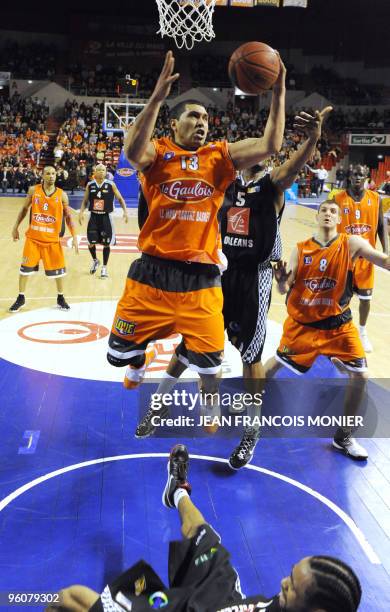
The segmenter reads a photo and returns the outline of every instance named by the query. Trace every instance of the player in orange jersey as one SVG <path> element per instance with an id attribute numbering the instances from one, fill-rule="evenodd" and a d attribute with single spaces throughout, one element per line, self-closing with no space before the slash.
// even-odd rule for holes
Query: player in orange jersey
<path id="1" fill-rule="evenodd" d="M 25 304 L 25 293 L 28 277 L 39 270 L 39 262 L 42 258 L 46 276 L 55 279 L 57 288 L 57 305 L 62 310 L 69 310 L 69 306 L 65 300 L 63 293 L 63 277 L 66 273 L 64 256 L 60 240 L 64 218 L 73 238 L 73 246 L 78 254 L 78 245 L 67 196 L 65 192 L 55 186 L 56 174 L 55 168 L 51 166 L 45 166 L 43 173 L 43 183 L 30 187 L 24 204 L 18 215 L 17 219 L 12 231 L 12 236 L 15 241 L 19 240 L 19 225 L 30 209 L 30 222 L 27 230 L 19 279 L 19 294 L 16 300 L 9 309 L 10 312 L 18 312 Z"/>
<path id="2" fill-rule="evenodd" d="M 357 235 L 350 236 L 337 232 L 342 212 L 336 202 L 327 200 L 320 204 L 317 215 L 318 231 L 312 238 L 300 243 L 293 249 L 288 266 L 285 262 L 278 262 L 275 268 L 275 276 L 280 294 L 288 293 L 287 302 L 288 316 L 284 324 L 283 334 L 275 357 L 271 358 L 265 365 L 266 378 L 272 377 L 280 367 L 285 366 L 299 374 L 303 374 L 309 370 L 319 355 L 325 355 L 339 368 L 348 373 L 351 380 L 345 395 L 344 408 L 345 416 L 355 416 L 359 408 L 368 375 L 365 353 L 357 330 L 353 323 L 349 303 L 352 296 L 352 273 L 354 260 L 361 257 L 383 268 L 390 269 L 390 257 L 373 248 L 368 241 Z M 368 457 L 366 450 L 352 437 L 352 428 L 338 428 L 332 446 L 355 459 L 364 459 Z M 252 457 L 254 450 L 248 449 L 246 464 Z"/>
<path id="3" fill-rule="evenodd" d="M 172 85 L 180 76 L 174 72 L 174 58 L 170 50 L 166 55 L 164 66 L 149 101 L 128 131 L 125 140 L 125 151 L 128 159 L 138 171 L 147 210 L 140 232 L 138 244 L 143 256 L 131 265 L 124 293 L 118 305 L 109 341 L 108 361 L 115 366 L 127 366 L 125 385 L 132 389 L 142 381 L 147 364 L 154 353 L 145 354 L 148 343 L 176 332 L 184 336 L 179 351 L 180 358 L 201 376 L 203 389 L 211 393 L 216 389 L 216 376 L 220 369 L 224 344 L 224 330 L 220 268 L 221 262 L 219 228 L 217 215 L 223 201 L 225 191 L 235 178 L 236 171 L 252 166 L 280 150 L 282 145 L 285 117 L 285 69 L 283 65 L 274 87 L 269 117 L 262 138 L 252 138 L 229 144 L 225 141 L 206 143 L 208 128 L 208 116 L 204 106 L 193 100 L 183 102 L 171 110 L 170 126 L 173 137 L 153 140 L 152 136 L 160 108 L 170 91 Z"/>
<path id="4" fill-rule="evenodd" d="M 366 174 L 361 164 L 353 168 L 350 178 L 350 186 L 346 189 L 335 194 L 334 198 L 341 210 L 341 220 L 337 230 L 352 235 L 360 235 L 375 248 L 378 235 L 384 252 L 388 254 L 388 241 L 387 228 L 385 223 L 380 195 L 376 192 L 368 189 L 364 189 Z M 359 331 L 363 346 L 366 352 L 371 352 L 373 349 L 366 332 L 366 323 L 368 318 L 374 283 L 374 267 L 372 263 L 359 257 L 355 263 L 353 275 L 353 288 L 359 299 Z"/>

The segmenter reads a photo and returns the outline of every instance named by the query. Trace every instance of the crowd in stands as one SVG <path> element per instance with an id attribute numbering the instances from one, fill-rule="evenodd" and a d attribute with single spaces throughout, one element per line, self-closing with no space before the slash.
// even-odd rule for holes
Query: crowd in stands
<path id="1" fill-rule="evenodd" d="M 49 109 L 46 101 L 35 98 L 23 98 L 16 93 L 10 98 L 0 98 L 0 157 L 1 187 L 4 193 L 7 188 L 20 193 L 27 191 L 28 187 L 36 181 L 37 173 L 36 168 L 40 162 L 41 156 L 45 154 L 49 138 L 45 128 L 45 121 L 48 115 Z"/>
<path id="2" fill-rule="evenodd" d="M 39 42 L 26 43 L 22 45 L 14 40 L 6 40 L 0 49 L 0 71 L 12 72 L 12 78 L 42 79 L 53 80 L 56 72 L 57 57 L 58 53 L 54 44 L 50 44 Z"/>
<path id="3" fill-rule="evenodd" d="M 58 186 L 72 191 L 85 185 L 93 173 L 93 167 L 98 162 L 103 162 L 107 167 L 109 173 L 114 174 L 123 143 L 122 133 L 105 132 L 103 128 L 104 104 L 98 101 L 90 105 L 74 100 L 67 100 L 64 107 L 64 121 L 58 132 L 53 154 Z M 4 193 L 7 189 L 17 193 L 26 192 L 29 186 L 39 180 L 40 173 L 37 167 L 49 141 L 44 122 L 48 114 L 47 102 L 29 98 L 23 99 L 15 93 L 10 100 L 0 100 L 0 161 L 1 187 Z M 328 129 L 333 134 L 352 122 L 358 125 L 365 120 L 377 124 L 387 119 L 374 110 L 364 114 L 356 110 L 348 115 L 336 109 L 329 120 L 310 163 L 301 174 L 298 181 L 300 197 L 321 194 L 327 174 L 321 163 L 325 158 L 333 156 L 336 163 L 341 157 L 341 149 L 331 146 L 328 137 Z M 211 105 L 207 108 L 209 119 L 209 140 L 226 139 L 231 142 L 245 138 L 262 136 L 269 112 L 265 109 L 255 113 L 243 100 L 240 107 L 229 103 L 225 111 Z M 269 170 L 283 163 L 292 155 L 305 137 L 293 129 L 294 113 L 287 113 L 283 148 L 279 154 L 269 159 L 267 165 Z M 165 104 L 161 108 L 156 124 L 155 137 L 169 136 L 169 107 Z M 348 169 L 339 168 L 336 178 L 338 186 L 346 186 L 348 179 Z M 304 111 L 313 112 L 311 108 Z"/>
<path id="4" fill-rule="evenodd" d="M 145 72 L 140 72 L 139 67 L 139 62 L 137 62 L 138 67 L 124 66 L 120 65 L 103 67 L 101 64 L 97 64 L 93 67 L 74 63 L 69 66 L 69 83 L 71 91 L 77 95 L 123 97 L 123 92 L 117 87 L 128 73 L 132 79 L 137 80 L 138 84 L 135 92 L 129 95 L 134 97 L 135 95 L 139 98 L 148 98 L 152 91 L 158 78 L 160 71 L 156 69 Z M 173 84 L 172 92 L 178 91 L 178 83 Z"/>
<path id="5" fill-rule="evenodd" d="M 329 129 L 336 133 L 346 132 L 351 130 L 368 132 L 377 130 L 384 131 L 390 130 L 390 109 L 386 109 L 380 112 L 376 109 L 369 109 L 362 111 L 357 108 L 346 112 L 340 109 L 335 108 L 329 117 L 328 122 Z"/>
<path id="6" fill-rule="evenodd" d="M 112 65 L 100 63 L 94 65 L 72 62 L 64 71 L 64 58 L 66 63 L 67 53 L 59 53 L 58 49 L 53 43 L 41 42 L 27 42 L 23 43 L 13 40 L 6 40 L 0 47 L 0 71 L 12 72 L 12 78 L 43 79 L 54 80 L 56 73 L 64 73 L 71 91 L 79 95 L 104 96 L 114 97 L 117 93 L 117 84 L 127 73 L 139 81 L 137 97 L 149 97 L 158 76 L 159 70 L 139 70 L 143 60 L 138 57 L 134 65 Z M 317 92 L 337 104 L 380 104 L 385 93 L 382 85 L 362 85 L 357 79 L 341 76 L 332 68 L 321 65 L 314 65 L 310 71 L 300 71 L 299 67 L 286 63 L 288 71 L 287 84 L 288 89 L 304 90 L 308 93 Z M 228 70 L 228 56 L 216 55 L 205 55 L 191 57 L 189 76 L 193 87 L 229 87 Z M 179 83 L 174 83 L 174 92 L 179 87 Z"/>

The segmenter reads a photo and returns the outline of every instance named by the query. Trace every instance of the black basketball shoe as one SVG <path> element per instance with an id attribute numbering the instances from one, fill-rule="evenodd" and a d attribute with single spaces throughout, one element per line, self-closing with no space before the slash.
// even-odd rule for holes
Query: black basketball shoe
<path id="1" fill-rule="evenodd" d="M 64 296 L 61 294 L 60 293 L 57 297 L 57 306 L 60 310 L 64 310 L 65 311 L 70 310 L 70 306 L 69 305 L 65 300 Z"/>
<path id="2" fill-rule="evenodd" d="M 9 309 L 9 312 L 18 312 L 25 304 L 25 297 L 23 294 L 19 294 L 15 302 L 13 303 Z"/>
<path id="3" fill-rule="evenodd" d="M 252 460 L 255 449 L 260 436 L 259 430 L 254 428 L 247 428 L 244 433 L 239 445 L 234 450 L 228 460 L 229 465 L 232 469 L 237 470 L 248 464 Z"/>
<path id="4" fill-rule="evenodd" d="M 191 495 L 191 486 L 187 479 L 189 463 L 189 454 L 185 445 L 181 444 L 177 444 L 172 448 L 167 466 L 168 476 L 167 482 L 164 489 L 162 497 L 162 501 L 165 506 L 169 508 L 174 508 L 174 493 L 179 488 L 183 488 Z"/>
<path id="5" fill-rule="evenodd" d="M 154 408 L 150 407 L 143 418 L 138 425 L 136 429 L 135 436 L 137 438 L 143 438 L 151 436 L 155 431 L 161 418 L 165 418 L 169 415 L 169 411 L 167 407 L 162 405 L 158 408 Z"/>

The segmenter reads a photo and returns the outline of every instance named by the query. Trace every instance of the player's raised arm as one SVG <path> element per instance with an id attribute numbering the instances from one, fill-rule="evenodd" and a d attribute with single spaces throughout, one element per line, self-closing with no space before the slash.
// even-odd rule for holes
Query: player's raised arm
<path id="1" fill-rule="evenodd" d="M 280 71 L 278 78 L 273 87 L 272 101 L 268 118 L 262 138 L 249 138 L 233 143 L 229 143 L 229 151 L 235 166 L 238 170 L 250 167 L 279 152 L 282 146 L 285 123 L 285 96 L 286 90 L 285 86 L 286 70 L 282 60 Z"/>
<path id="2" fill-rule="evenodd" d="M 297 247 L 294 247 L 291 254 L 290 259 L 288 264 L 284 261 L 278 261 L 274 267 L 274 276 L 277 283 L 278 289 L 282 295 L 288 292 L 294 283 L 295 281 L 298 265 L 298 251 Z"/>
<path id="3" fill-rule="evenodd" d="M 387 253 L 383 253 L 376 249 L 372 247 L 370 243 L 366 240 L 359 236 L 350 236 L 349 241 L 350 251 L 353 258 L 361 257 L 380 267 L 390 270 L 390 257 Z"/>
<path id="4" fill-rule="evenodd" d="M 303 142 L 295 153 L 285 162 L 281 166 L 274 168 L 270 176 L 273 183 L 281 192 L 287 189 L 294 183 L 299 173 L 307 162 L 311 159 L 315 151 L 317 143 L 321 135 L 322 125 L 332 110 L 332 106 L 328 106 L 321 111 L 315 111 L 314 116 L 304 112 L 299 113 L 295 118 L 294 122 L 294 126 L 298 131 L 302 131 L 307 135 L 307 139 Z"/>
<path id="5" fill-rule="evenodd" d="M 142 111 L 137 117 L 127 133 L 125 139 L 124 148 L 126 156 L 132 165 L 138 170 L 144 170 L 153 162 L 155 155 L 154 147 L 151 141 L 156 122 L 161 105 L 169 94 L 172 84 L 179 78 L 179 74 L 173 72 L 175 61 L 172 52 L 168 51 L 165 57 L 165 61 L 161 72 L 151 96 L 148 102 Z"/>
<path id="6" fill-rule="evenodd" d="M 16 241 L 20 238 L 18 229 L 21 222 L 25 217 L 32 203 L 32 196 L 35 189 L 35 185 L 29 188 L 27 195 L 22 207 L 19 212 L 14 226 L 12 230 L 12 236 L 14 241 Z"/>

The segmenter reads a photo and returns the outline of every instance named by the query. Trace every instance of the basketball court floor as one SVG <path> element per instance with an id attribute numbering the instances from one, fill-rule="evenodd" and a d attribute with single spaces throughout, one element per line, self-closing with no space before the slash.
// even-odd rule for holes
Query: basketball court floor
<path id="1" fill-rule="evenodd" d="M 72 308 L 68 313 L 55 309 L 55 286 L 41 273 L 28 281 L 26 308 L 13 316 L 6 311 L 17 295 L 17 281 L 23 242 L 13 243 L 10 234 L 22 199 L 1 197 L 0 236 L 0 392 L 0 592 L 5 610 L 4 592 L 52 592 L 76 582 L 101 591 L 105 584 L 142 557 L 167 580 L 167 542 L 180 536 L 177 514 L 161 506 L 161 493 L 166 474 L 166 459 L 175 437 L 136 440 L 133 435 L 139 414 L 139 401 L 146 390 L 126 391 L 121 384 L 124 371 L 110 367 L 105 356 L 109 330 L 117 301 L 123 288 L 129 264 L 137 255 L 135 209 L 127 226 L 119 216 L 115 221 L 119 244 L 112 250 L 107 281 L 89 274 L 90 256 L 87 249 L 85 224 L 80 230 L 80 255 L 70 251 L 68 238 L 64 239 L 68 271 L 64 293 Z M 239 439 L 217 434 L 182 438 L 193 457 L 190 474 L 194 501 L 219 533 L 231 554 L 245 593 L 275 594 L 280 588 L 280 578 L 290 573 L 292 564 L 307 554 L 329 554 L 342 558 L 354 568 L 363 583 L 363 612 L 390 610 L 390 443 L 383 436 L 362 441 L 371 455 L 368 462 L 356 463 L 331 450 L 329 438 L 265 438 L 259 443 L 252 465 L 233 474 L 225 461 Z M 368 356 L 371 378 L 370 385 L 383 419 L 389 421 L 388 349 L 390 338 L 390 274 L 378 269 L 368 329 L 375 351 Z M 289 205 L 282 223 L 285 259 L 294 243 L 311 235 L 315 211 L 301 205 Z M 285 313 L 284 299 L 274 290 L 270 314 L 265 358 L 272 354 L 278 342 Z M 150 374 L 157 379 L 164 371 L 178 338 L 174 337 L 158 343 L 159 354 Z M 223 377 L 241 376 L 240 360 L 237 352 L 227 344 Z M 325 360 L 318 360 L 309 380 L 339 376 Z M 309 392 L 299 401 L 311 403 Z M 356 322 L 357 298 L 353 299 L 353 309 Z"/>

